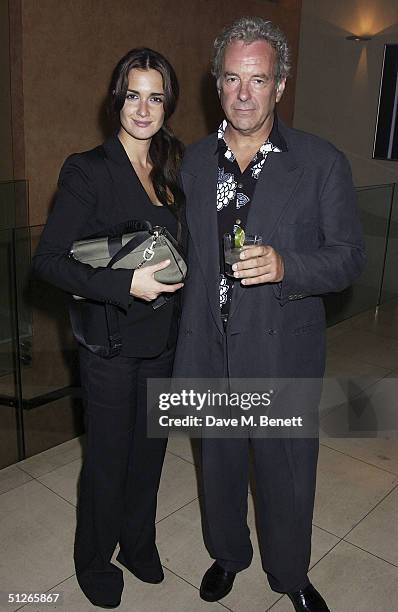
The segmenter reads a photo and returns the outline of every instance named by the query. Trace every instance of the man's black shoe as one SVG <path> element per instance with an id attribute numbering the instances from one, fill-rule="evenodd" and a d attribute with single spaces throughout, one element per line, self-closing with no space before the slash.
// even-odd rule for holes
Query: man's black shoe
<path id="1" fill-rule="evenodd" d="M 236 574 L 235 572 L 230 572 L 223 569 L 216 561 L 204 574 L 200 588 L 200 597 L 207 602 L 214 602 L 219 600 L 226 596 L 231 591 Z"/>
<path id="2" fill-rule="evenodd" d="M 295 608 L 296 612 L 330 612 L 330 611 L 326 603 L 318 591 L 314 588 L 312 584 L 310 584 L 306 587 L 298 591 L 291 593 L 287 593 Z"/>

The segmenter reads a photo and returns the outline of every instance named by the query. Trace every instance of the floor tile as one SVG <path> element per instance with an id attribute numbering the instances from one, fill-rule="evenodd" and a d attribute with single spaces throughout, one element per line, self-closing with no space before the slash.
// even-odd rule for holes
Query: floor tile
<path id="1" fill-rule="evenodd" d="M 395 604 L 398 600 L 398 568 L 359 549 L 346 542 L 342 541 L 313 568 L 309 574 L 310 580 L 323 596 L 333 612 L 391 612 L 397 608 Z M 285 595 L 276 605 L 272 607 L 272 612 L 292 612 L 292 604 Z"/>
<path id="2" fill-rule="evenodd" d="M 166 453 L 159 492 L 158 501 L 157 520 L 161 519 L 178 509 L 182 506 L 198 496 L 196 473 L 194 465 L 170 453 Z M 81 460 L 78 459 L 47 474 L 39 478 L 39 481 L 56 493 L 76 506 L 77 500 L 77 488 L 78 480 L 81 469 Z"/>
<path id="3" fill-rule="evenodd" d="M 340 409 L 350 400 L 355 398 L 362 392 L 364 388 L 362 385 L 366 386 L 371 384 L 368 380 L 364 381 L 363 379 L 335 378 L 328 377 L 323 380 L 322 393 L 319 405 L 319 410 L 320 418 L 322 419 L 332 411 Z"/>
<path id="4" fill-rule="evenodd" d="M 199 596 L 198 590 L 191 586 L 169 571 L 165 570 L 165 580 L 160 585 L 152 585 L 141 582 L 126 571 L 124 571 L 124 578 L 125 583 L 121 605 L 116 609 L 121 612 L 220 612 L 226 609 L 217 603 L 212 604 L 202 601 Z M 63 599 L 61 605 L 27 606 L 20 608 L 27 612 L 47 612 L 51 610 L 60 610 L 64 612 L 92 612 L 95 608 L 85 597 L 81 591 L 74 575 L 73 576 L 57 587 L 57 591 L 61 592 Z"/>
<path id="5" fill-rule="evenodd" d="M 337 536 L 342 537 L 358 523 L 394 486 L 398 481 L 396 476 L 364 463 L 321 445 L 318 464 L 316 497 L 313 520 L 314 524 Z"/>
<path id="6" fill-rule="evenodd" d="M 202 575 L 211 562 L 203 542 L 201 523 L 201 517 L 198 498 L 190 503 L 157 524 L 157 538 L 159 551 L 162 563 L 171 570 L 199 588 Z"/>
<path id="7" fill-rule="evenodd" d="M 390 434 L 381 434 L 377 437 L 362 437 L 352 438 L 342 437 L 338 438 L 332 437 L 325 437 L 321 439 L 321 443 L 325 446 L 336 450 L 390 472 L 398 475 L 398 434 L 393 432 Z"/>
<path id="8" fill-rule="evenodd" d="M 194 499 L 198 496 L 198 490 L 195 466 L 186 461 L 167 452 L 163 468 L 158 497 L 157 520 L 160 520 Z"/>
<path id="9" fill-rule="evenodd" d="M 42 592 L 74 573 L 72 556 L 75 521 L 75 509 L 36 481 L 31 481 L 0 496 L 0 538 L 2 554 L 0 567 L 2 591 L 23 592 L 29 591 Z"/>
<path id="10" fill-rule="evenodd" d="M 334 325 L 327 328 L 326 332 L 327 340 L 328 342 L 333 340 L 339 336 L 353 330 L 352 329 L 352 322 L 354 317 L 352 317 Z"/>
<path id="11" fill-rule="evenodd" d="M 77 459 L 45 475 L 38 478 L 39 481 L 53 491 L 74 505 L 77 506 L 77 489 L 78 481 L 82 465 L 82 459 Z"/>
<path id="12" fill-rule="evenodd" d="M 395 303 L 393 304 L 386 304 L 381 306 L 376 316 L 374 310 L 360 314 L 352 319 L 351 328 L 357 330 L 370 332 L 385 337 L 398 339 L 398 308 Z"/>
<path id="13" fill-rule="evenodd" d="M 365 383 L 367 387 L 391 372 L 391 368 L 386 368 L 375 364 L 367 363 L 364 358 L 360 359 L 349 354 L 343 353 L 335 347 L 327 350 L 325 377 L 330 378 L 357 379 L 360 387 L 365 389 Z"/>
<path id="14" fill-rule="evenodd" d="M 363 361 L 371 364 L 392 370 L 398 368 L 398 344 L 394 338 L 382 337 L 372 333 L 359 330 L 353 330 L 332 340 L 329 344 L 328 351 L 333 352 L 339 355 L 343 358 L 348 356 L 361 362 Z"/>
<path id="15" fill-rule="evenodd" d="M 167 450 L 173 454 L 178 456 L 192 463 L 198 463 L 199 459 L 199 449 L 200 443 L 199 439 L 191 439 L 187 436 L 180 434 L 171 432 L 170 436 L 168 441 Z"/>
<path id="16" fill-rule="evenodd" d="M 325 383 L 332 389 L 327 398 L 330 404 L 321 406 L 321 429 L 322 435 L 333 437 L 377 437 L 381 435 L 389 435 L 398 432 L 398 412 L 397 408 L 398 380 L 395 376 L 386 376 L 354 397 L 352 396 L 348 401 L 342 400 L 339 404 L 340 398 L 344 397 L 344 392 L 348 395 L 349 393 L 343 386 L 329 380 Z M 333 397 L 335 401 L 335 406 L 333 406 Z"/>
<path id="17" fill-rule="evenodd" d="M 310 563 L 310 569 L 335 546 L 339 542 L 339 538 L 326 531 L 317 527 L 313 524 L 312 531 L 312 547 Z"/>
<path id="18" fill-rule="evenodd" d="M 157 525 L 158 546 L 163 564 L 177 574 L 198 587 L 205 571 L 213 562 L 206 550 L 203 542 L 199 501 L 195 500 Z M 251 566 L 246 570 L 238 574 L 233 590 L 223 601 L 228 608 L 238 611 L 256 612 L 278 600 L 279 595 L 270 590 L 265 574 L 262 569 L 254 523 L 254 511 L 251 496 L 249 496 L 248 524 L 251 531 L 251 537 L 254 550 L 254 556 Z M 338 542 L 338 538 L 319 529 L 314 526 L 311 565 L 319 559 Z"/>
<path id="19" fill-rule="evenodd" d="M 84 441 L 84 437 L 78 437 L 57 446 L 49 449 L 37 455 L 33 456 L 18 463 L 17 465 L 22 469 L 34 477 L 38 477 L 69 463 L 81 457 Z"/>
<path id="20" fill-rule="evenodd" d="M 345 539 L 350 542 L 398 566 L 398 488 L 396 488 L 366 517 L 357 526 Z"/>
<path id="21" fill-rule="evenodd" d="M 24 472 L 14 465 L 9 466 L 0 470 L 0 494 L 4 493 L 21 485 L 24 484 L 32 479 L 32 477 Z"/>

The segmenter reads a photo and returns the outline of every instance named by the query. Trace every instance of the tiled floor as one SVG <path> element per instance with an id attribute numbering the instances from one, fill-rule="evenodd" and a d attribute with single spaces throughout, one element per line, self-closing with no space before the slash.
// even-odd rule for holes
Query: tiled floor
<path id="1" fill-rule="evenodd" d="M 377 322 L 369 312 L 329 329 L 329 352 L 326 384 L 321 406 L 321 441 L 314 522 L 310 578 L 325 597 L 332 612 L 392 612 L 397 609 L 398 595 L 398 393 L 398 309 L 389 305 L 380 311 Z M 72 551 L 75 520 L 76 486 L 81 465 L 82 443 L 76 439 L 0 471 L 0 538 L 2 554 L 0 564 L 1 610 L 61 610 L 67 612 L 83 612 L 94 609 L 80 592 L 74 574 Z M 252 566 L 238 576 L 232 591 L 221 603 L 207 604 L 199 598 L 198 589 L 202 575 L 210 562 L 202 541 L 200 511 L 194 458 L 197 454 L 187 439 L 173 436 L 169 442 L 159 495 L 157 533 L 159 550 L 165 569 L 165 581 L 160 585 L 144 584 L 125 571 L 125 589 L 120 610 L 132 612 L 186 612 L 228 610 L 236 612 L 286 612 L 294 610 L 287 598 L 271 591 L 262 572 L 254 526 L 253 502 L 249 495 L 249 520 L 255 552 Z M 5 605 L 4 592 L 61 592 L 63 601 L 54 605 Z"/>

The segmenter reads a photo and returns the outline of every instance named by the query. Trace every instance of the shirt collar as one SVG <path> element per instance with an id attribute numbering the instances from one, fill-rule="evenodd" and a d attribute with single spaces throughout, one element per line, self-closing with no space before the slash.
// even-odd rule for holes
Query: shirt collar
<path id="1" fill-rule="evenodd" d="M 273 125 L 270 133 L 267 139 L 262 146 L 267 145 L 271 150 L 275 148 L 279 149 L 282 153 L 288 151 L 287 143 L 281 134 L 278 128 L 278 118 L 275 112 Z M 225 118 L 218 128 L 217 137 L 217 145 L 216 152 L 220 151 L 220 148 L 224 149 L 229 147 L 228 146 L 224 138 L 225 131 L 227 127 L 228 123 Z"/>

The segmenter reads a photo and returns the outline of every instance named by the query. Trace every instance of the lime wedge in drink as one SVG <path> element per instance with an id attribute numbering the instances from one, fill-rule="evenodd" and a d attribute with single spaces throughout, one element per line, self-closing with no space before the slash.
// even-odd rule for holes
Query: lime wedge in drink
<path id="1" fill-rule="evenodd" d="M 240 227 L 237 227 L 234 234 L 234 248 L 241 248 L 244 244 L 245 238 L 245 234 L 244 230 Z"/>

